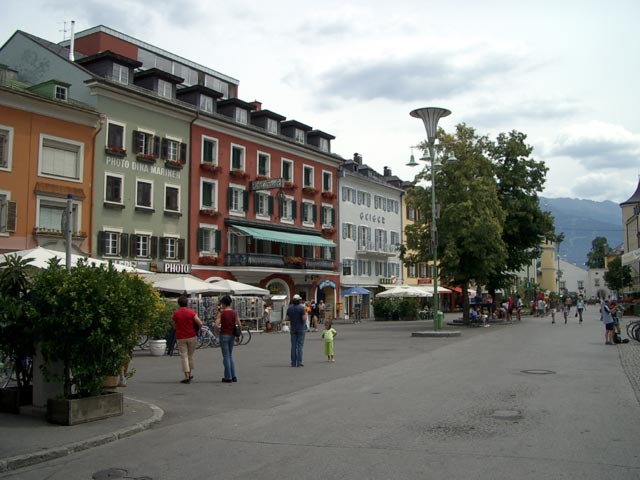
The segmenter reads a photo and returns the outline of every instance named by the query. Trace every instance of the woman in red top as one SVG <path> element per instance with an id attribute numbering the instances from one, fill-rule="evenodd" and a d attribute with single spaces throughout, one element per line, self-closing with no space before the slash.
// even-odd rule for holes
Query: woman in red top
<path id="1" fill-rule="evenodd" d="M 179 308 L 173 313 L 172 320 L 172 324 L 176 333 L 177 344 L 181 359 L 184 378 L 180 383 L 190 383 L 193 378 L 192 372 L 194 368 L 194 354 L 196 347 L 196 339 L 197 333 L 202 326 L 202 322 L 199 318 L 194 310 L 187 308 L 188 300 L 186 296 L 182 295 L 178 300 Z"/>
<path id="2" fill-rule="evenodd" d="M 227 295 L 221 298 L 220 302 L 222 309 L 218 314 L 213 328 L 219 328 L 220 336 L 220 345 L 223 357 L 224 375 L 221 382 L 226 383 L 237 382 L 234 361 L 232 355 L 234 341 L 239 341 L 239 337 L 234 337 L 234 331 L 236 323 L 241 329 L 242 325 L 236 311 L 231 308 L 232 299 Z"/>

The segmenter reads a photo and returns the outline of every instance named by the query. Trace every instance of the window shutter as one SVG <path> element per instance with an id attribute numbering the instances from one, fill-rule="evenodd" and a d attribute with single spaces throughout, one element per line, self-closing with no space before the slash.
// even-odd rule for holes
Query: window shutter
<path id="1" fill-rule="evenodd" d="M 197 239 L 197 246 L 198 252 L 200 252 L 204 251 L 204 247 L 206 230 L 202 228 L 198 228 Z"/>
<path id="2" fill-rule="evenodd" d="M 161 159 L 165 159 L 164 160 L 168 159 L 167 151 L 168 149 L 168 141 L 166 138 L 162 138 L 161 141 Z"/>
<path id="3" fill-rule="evenodd" d="M 7 219 L 6 228 L 7 232 L 16 232 L 17 220 L 17 201 L 7 201 Z"/>
<path id="4" fill-rule="evenodd" d="M 136 257 L 138 256 L 137 245 L 137 239 L 138 235 L 134 234 L 133 233 L 130 237 L 130 244 L 129 242 L 130 248 L 130 256 L 132 257 Z"/>
<path id="5" fill-rule="evenodd" d="M 178 258 L 179 260 L 183 260 L 185 257 L 185 239 L 178 239 Z"/>
<path id="6" fill-rule="evenodd" d="M 153 258 L 157 258 L 158 256 L 158 237 L 156 236 L 152 236 L 151 239 L 151 250 L 150 257 Z"/>
<path id="7" fill-rule="evenodd" d="M 149 153 L 159 158 L 161 151 L 161 138 L 154 135 L 153 140 L 153 151 Z"/>
<path id="8" fill-rule="evenodd" d="M 139 132 L 134 130 L 132 133 L 132 149 L 134 154 L 135 154 L 141 151 L 141 143 L 140 134 Z"/>
<path id="9" fill-rule="evenodd" d="M 274 211 L 274 201 L 273 197 L 270 196 L 267 198 L 268 202 L 268 211 L 269 215 L 273 215 Z"/>
<path id="10" fill-rule="evenodd" d="M 317 205 L 313 205 L 312 212 L 312 220 L 314 224 L 317 222 Z"/>
<path id="11" fill-rule="evenodd" d="M 180 143 L 180 156 L 178 160 L 184 163 L 188 162 L 187 161 L 187 144 L 183 143 Z"/>
<path id="12" fill-rule="evenodd" d="M 202 205 L 206 207 L 212 207 L 213 205 L 213 200 L 212 202 L 213 197 L 212 192 L 212 184 L 208 182 L 203 182 L 202 185 Z"/>
<path id="13" fill-rule="evenodd" d="M 161 256 L 162 258 L 166 258 L 167 246 L 167 239 L 164 237 L 162 237 L 158 240 L 160 240 L 160 250 Z"/>
<path id="14" fill-rule="evenodd" d="M 243 193 L 243 211 L 247 212 L 249 208 L 249 192 L 246 190 L 244 190 Z"/>
<path id="15" fill-rule="evenodd" d="M 342 225 L 342 238 L 345 239 L 347 238 L 347 225 L 348 224 L 344 223 Z"/>
<path id="16" fill-rule="evenodd" d="M 220 253 L 221 247 L 221 231 L 217 229 L 214 232 L 214 237 L 215 249 L 218 254 Z"/>
<path id="17" fill-rule="evenodd" d="M 259 193 L 256 191 L 253 196 L 254 198 L 254 213 L 256 214 L 258 213 L 259 199 Z"/>
<path id="18" fill-rule="evenodd" d="M 120 234 L 120 252 L 119 252 L 121 257 L 125 257 L 129 256 L 129 235 L 125 233 L 121 233 L 123 234 Z"/>
<path id="19" fill-rule="evenodd" d="M 105 244 L 106 232 L 102 231 L 98 231 L 97 244 L 97 253 L 99 256 L 104 255 L 105 249 Z"/>
<path id="20" fill-rule="evenodd" d="M 278 203 L 278 212 L 279 218 L 282 218 L 284 209 L 284 202 L 287 200 L 281 199 Z"/>
<path id="21" fill-rule="evenodd" d="M 292 210 L 291 208 L 292 214 L 292 219 L 294 219 L 294 221 L 297 217 L 297 201 L 293 200 L 292 203 Z"/>
<path id="22" fill-rule="evenodd" d="M 330 209 L 331 215 L 331 226 L 334 226 L 334 228 L 336 224 L 335 209 L 333 208 Z"/>
<path id="23" fill-rule="evenodd" d="M 228 210 L 231 210 L 232 208 L 233 189 L 232 188 L 228 188 L 227 194 L 228 206 Z"/>

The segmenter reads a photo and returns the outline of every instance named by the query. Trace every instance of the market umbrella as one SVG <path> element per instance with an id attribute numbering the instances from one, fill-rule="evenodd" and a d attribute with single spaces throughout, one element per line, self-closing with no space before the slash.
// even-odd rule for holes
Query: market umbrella
<path id="1" fill-rule="evenodd" d="M 370 295 L 371 293 L 370 291 L 363 287 L 359 286 L 354 286 L 356 287 L 351 287 L 346 289 L 342 291 L 343 296 L 362 295 Z"/>
<path id="2" fill-rule="evenodd" d="M 30 260 L 28 264 L 36 268 L 47 268 L 51 259 L 59 259 L 61 265 L 66 265 L 66 253 L 60 251 L 52 250 L 41 247 L 34 247 L 36 248 L 6 253 L 0 255 L 0 262 L 2 262 L 8 257 L 12 255 L 18 256 Z M 108 266 L 110 262 L 103 260 L 81 255 L 71 254 L 71 266 L 75 267 L 79 259 L 85 259 L 89 265 L 100 266 Z M 142 273 L 147 271 L 115 263 L 111 263 L 117 271 L 137 272 Z"/>
<path id="3" fill-rule="evenodd" d="M 406 285 L 400 285 L 375 295 L 379 298 L 390 298 L 413 297 L 425 297 L 432 296 L 432 293 L 429 292 L 424 288 L 416 286 Z"/>
<path id="4" fill-rule="evenodd" d="M 187 294 L 208 293 L 215 293 L 215 290 L 211 284 L 192 276 L 184 275 L 176 275 L 175 277 L 162 280 L 153 283 L 153 288 L 157 290 L 174 293 L 182 293 L 186 292 Z"/>
<path id="5" fill-rule="evenodd" d="M 236 281 L 226 279 L 209 283 L 213 290 L 211 291 L 218 293 L 229 293 L 235 295 L 269 295 L 269 290 Z"/>

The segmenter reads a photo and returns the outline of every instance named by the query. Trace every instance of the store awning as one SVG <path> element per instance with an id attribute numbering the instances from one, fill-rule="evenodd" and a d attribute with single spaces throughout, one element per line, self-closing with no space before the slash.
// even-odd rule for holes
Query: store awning
<path id="1" fill-rule="evenodd" d="M 258 228 L 233 225 L 234 228 L 256 239 L 283 243 L 310 246 L 336 247 L 335 243 L 331 241 L 318 236 L 292 233 L 279 231 L 262 229 Z"/>
<path id="2" fill-rule="evenodd" d="M 625 265 L 633 263 L 636 261 L 640 260 L 640 249 L 636 249 L 632 251 L 624 254 L 623 253 L 621 261 L 622 265 Z"/>

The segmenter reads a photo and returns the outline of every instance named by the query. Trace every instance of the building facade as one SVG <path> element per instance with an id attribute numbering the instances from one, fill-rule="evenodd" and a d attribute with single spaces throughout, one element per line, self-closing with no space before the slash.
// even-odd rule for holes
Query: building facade
<path id="1" fill-rule="evenodd" d="M 636 190 L 630 198 L 624 202 L 620 204 L 622 216 L 622 220 L 624 241 L 624 252 L 622 258 L 622 264 L 630 267 L 633 280 L 633 285 L 629 288 L 623 290 L 624 293 L 640 293 L 640 180 Z"/>

